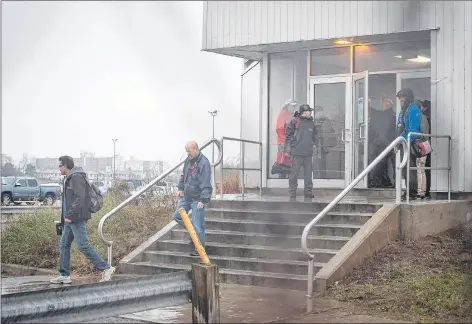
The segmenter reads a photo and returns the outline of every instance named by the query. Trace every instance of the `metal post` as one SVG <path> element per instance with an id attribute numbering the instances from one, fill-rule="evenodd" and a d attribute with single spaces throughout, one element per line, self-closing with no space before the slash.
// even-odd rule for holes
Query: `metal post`
<path id="1" fill-rule="evenodd" d="M 224 143 L 224 138 L 222 138 L 221 141 L 221 149 L 222 159 L 220 165 L 220 175 L 221 173 L 220 181 L 220 185 L 221 199 L 223 199 L 223 185 L 224 167 L 224 146 L 223 141 Z"/>
<path id="2" fill-rule="evenodd" d="M 307 305 L 306 304 L 307 313 L 309 313 L 312 311 L 313 301 L 312 303 L 313 294 L 313 290 L 314 270 L 314 261 L 315 260 L 311 259 L 308 262 L 308 286 L 306 299 Z"/>
<path id="3" fill-rule="evenodd" d="M 245 147 L 244 142 L 241 142 L 241 159 L 240 163 L 241 167 L 241 174 L 242 178 L 241 182 L 242 198 L 243 200 L 244 198 L 244 194 L 245 188 L 244 184 L 245 180 L 244 163 L 245 157 Z"/>
<path id="4" fill-rule="evenodd" d="M 215 116 L 211 116 L 213 117 L 212 120 L 212 138 L 216 137 L 215 136 Z M 212 145 L 212 165 L 214 162 L 214 142 Z"/>
<path id="5" fill-rule="evenodd" d="M 114 148 L 113 151 L 113 184 L 115 184 L 116 180 L 116 141 L 119 139 L 112 139 Z"/>
<path id="6" fill-rule="evenodd" d="M 262 199 L 262 195 L 263 177 L 263 163 L 262 158 L 263 154 L 262 149 L 262 142 L 259 146 L 260 150 L 259 148 L 260 165 L 260 196 Z"/>
<path id="7" fill-rule="evenodd" d="M 402 179 L 401 168 L 399 167 L 401 159 L 400 155 L 400 151 L 399 149 L 396 153 L 395 160 L 396 160 L 395 169 L 395 183 L 396 195 L 395 193 L 396 200 L 396 204 L 400 204 L 401 202 L 401 183 Z"/>
<path id="8" fill-rule="evenodd" d="M 452 151 L 451 147 L 452 143 L 452 139 L 453 138 L 449 137 L 448 146 L 448 201 L 452 200 L 451 199 L 451 180 L 452 156 Z"/>
<path id="9" fill-rule="evenodd" d="M 407 139 L 407 152 L 404 152 L 404 154 L 407 154 L 407 162 L 406 169 L 407 167 L 406 186 L 406 203 L 409 204 L 410 183 L 410 149 L 411 151 L 410 144 L 410 134 L 408 134 Z"/>
<path id="10" fill-rule="evenodd" d="M 108 263 L 111 267 L 112 265 L 112 245 L 109 245 L 107 249 L 108 251 L 107 260 L 108 258 Z"/>
<path id="11" fill-rule="evenodd" d="M 213 110 L 215 111 L 208 111 L 208 112 L 212 117 L 213 118 L 212 125 L 212 138 L 216 137 L 215 136 L 215 118 L 218 112 L 218 110 Z M 214 162 L 214 144 L 212 144 L 212 165 Z"/>

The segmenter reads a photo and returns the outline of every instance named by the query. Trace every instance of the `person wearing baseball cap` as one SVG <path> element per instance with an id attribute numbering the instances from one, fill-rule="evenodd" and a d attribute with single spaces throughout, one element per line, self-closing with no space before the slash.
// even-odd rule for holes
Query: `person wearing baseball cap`
<path id="1" fill-rule="evenodd" d="M 315 142 L 315 127 L 312 115 L 313 109 L 307 104 L 302 104 L 292 119 L 287 126 L 286 131 L 286 139 L 285 152 L 286 152 L 292 155 L 292 168 L 289 177 L 289 195 L 291 200 L 295 200 L 298 183 L 298 175 L 302 166 L 304 170 L 304 197 L 310 199 L 314 198 L 313 192 L 313 146 Z"/>

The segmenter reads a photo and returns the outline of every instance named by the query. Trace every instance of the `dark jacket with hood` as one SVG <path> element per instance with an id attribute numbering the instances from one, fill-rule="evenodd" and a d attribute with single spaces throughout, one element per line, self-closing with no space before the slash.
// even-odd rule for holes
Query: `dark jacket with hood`
<path id="1" fill-rule="evenodd" d="M 316 135 L 314 122 L 313 117 L 305 117 L 298 115 L 291 120 L 288 124 L 286 130 L 286 151 L 290 153 L 295 156 L 313 156 L 313 146 L 315 142 Z M 299 124 L 297 129 L 297 120 L 299 120 Z"/>
<path id="2" fill-rule="evenodd" d="M 180 179 L 178 187 L 179 191 L 183 191 L 185 200 L 189 203 L 196 202 L 194 201 L 205 203 L 211 202 L 210 201 L 212 193 L 211 176 L 211 169 L 209 160 L 201 153 L 195 158 L 188 158 L 185 162 L 182 175 Z"/>
<path id="3" fill-rule="evenodd" d="M 75 167 L 70 170 L 69 175 L 65 178 L 64 182 L 62 198 L 62 217 L 69 219 L 74 223 L 83 221 L 87 221 L 91 218 L 91 214 L 89 210 L 88 191 L 88 186 L 86 180 L 86 174 L 81 167 Z"/>

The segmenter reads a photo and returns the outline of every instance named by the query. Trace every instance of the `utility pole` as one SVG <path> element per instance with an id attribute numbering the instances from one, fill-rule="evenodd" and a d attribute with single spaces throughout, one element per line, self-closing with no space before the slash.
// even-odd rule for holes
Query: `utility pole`
<path id="1" fill-rule="evenodd" d="M 212 116 L 213 120 L 212 134 L 212 138 L 216 137 L 215 136 L 215 118 L 217 115 L 218 111 L 216 110 L 212 111 L 208 111 L 208 113 Z M 214 162 L 214 143 L 212 143 L 212 165 Z"/>
<path id="2" fill-rule="evenodd" d="M 119 139 L 112 139 L 114 148 L 113 149 L 113 184 L 115 184 L 116 178 L 116 141 Z"/>

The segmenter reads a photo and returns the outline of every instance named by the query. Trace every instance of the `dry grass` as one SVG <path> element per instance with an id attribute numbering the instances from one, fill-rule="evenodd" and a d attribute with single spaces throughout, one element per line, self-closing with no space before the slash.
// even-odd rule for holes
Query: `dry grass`
<path id="1" fill-rule="evenodd" d="M 239 172 L 235 173 L 224 176 L 223 181 L 223 193 L 226 194 L 237 194 L 241 193 L 240 176 Z M 220 195 L 221 185 L 220 183 L 216 183 L 216 193 Z"/>
<path id="2" fill-rule="evenodd" d="M 39 211 L 34 214 L 26 214 L 18 216 L 16 220 L 9 222 L 2 234 L 1 246 L 2 250 L 1 257 L 3 263 L 17 264 L 27 266 L 53 269 L 58 268 L 59 256 L 59 241 L 60 237 L 56 235 L 54 221 L 60 220 L 59 211 Z M 175 201 L 171 198 L 146 200 L 139 206 L 132 204 L 126 207 L 105 223 L 104 230 L 105 238 L 113 241 L 113 263 L 118 265 L 118 261 L 159 230 L 171 220 L 171 215 L 175 206 Z M 98 224 L 101 217 L 117 205 L 120 201 L 107 196 L 102 209 L 99 213 L 92 214 L 92 218 L 88 223 L 88 235 L 92 246 L 96 248 L 102 257 L 106 260 L 107 247 L 101 242 L 98 233 Z M 89 274 L 93 271 L 90 263 L 77 249 L 73 243 L 71 258 L 71 268 L 73 274 Z"/>
<path id="3" fill-rule="evenodd" d="M 454 229 L 436 237 L 430 237 L 414 242 L 409 243 L 393 242 L 378 254 L 368 259 L 359 269 L 355 269 L 352 274 L 343 281 L 332 286 L 328 291 L 326 297 L 351 304 L 356 309 L 367 314 L 394 318 L 402 320 L 417 322 L 472 322 L 472 249 L 470 245 L 472 241 L 472 229 L 470 225 Z"/>

